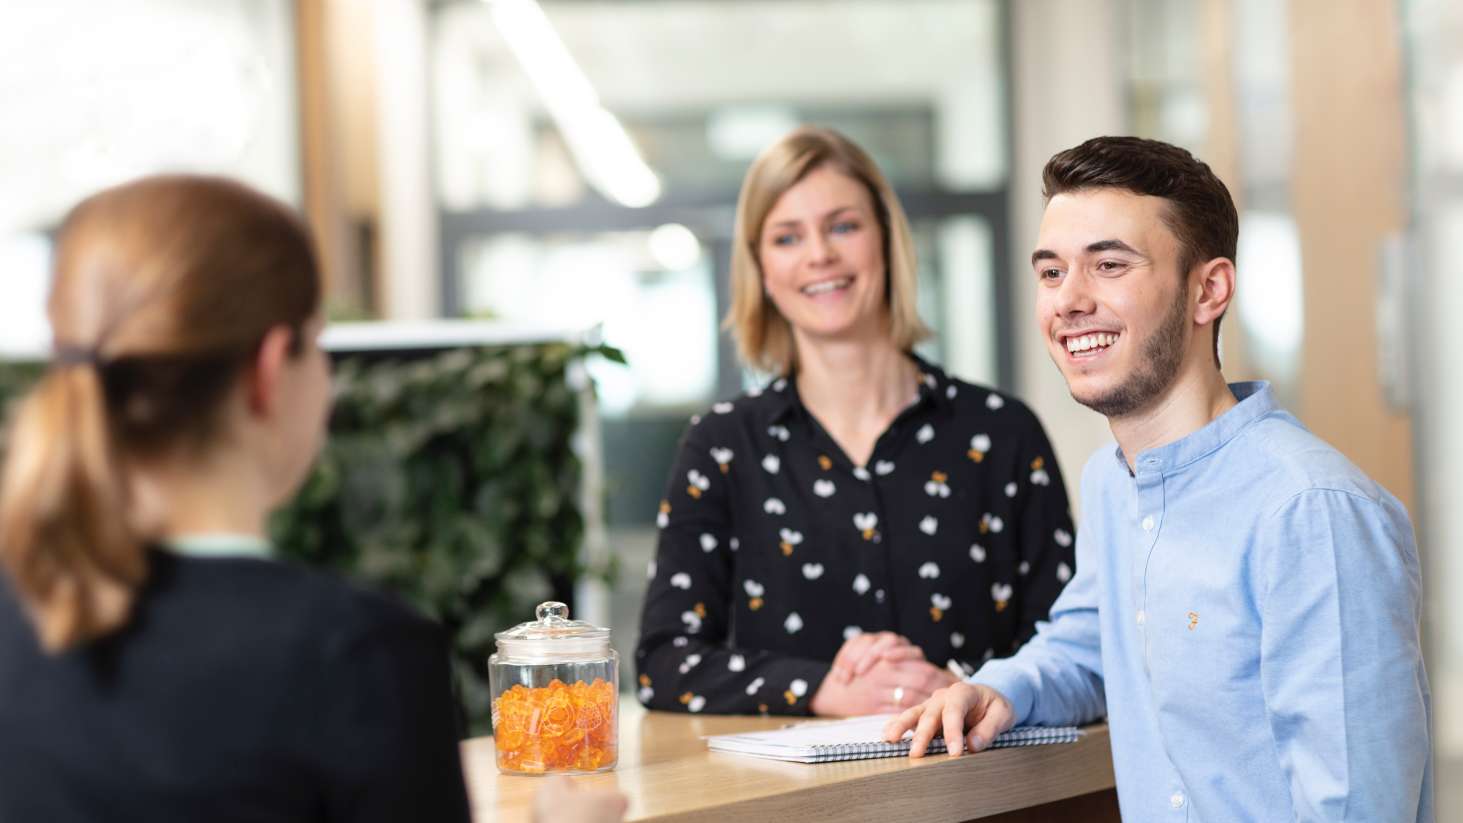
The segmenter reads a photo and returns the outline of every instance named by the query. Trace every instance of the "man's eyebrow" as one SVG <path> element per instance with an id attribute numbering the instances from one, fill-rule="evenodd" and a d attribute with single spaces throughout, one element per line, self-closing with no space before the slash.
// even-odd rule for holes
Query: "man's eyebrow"
<path id="1" fill-rule="evenodd" d="M 1132 254 L 1139 257 L 1143 257 L 1142 253 L 1138 251 L 1123 241 L 1116 239 L 1107 239 L 1092 243 L 1085 247 L 1085 252 L 1090 254 L 1108 251 L 1118 251 Z M 1039 261 L 1061 259 L 1054 251 L 1047 249 L 1038 249 L 1031 255 L 1031 262 L 1034 267 Z"/>
<path id="2" fill-rule="evenodd" d="M 1137 256 L 1143 256 L 1142 254 L 1121 240 L 1115 239 L 1108 239 L 1089 244 L 1086 248 L 1087 253 L 1095 253 L 1105 251 L 1119 251 L 1133 254 Z"/>

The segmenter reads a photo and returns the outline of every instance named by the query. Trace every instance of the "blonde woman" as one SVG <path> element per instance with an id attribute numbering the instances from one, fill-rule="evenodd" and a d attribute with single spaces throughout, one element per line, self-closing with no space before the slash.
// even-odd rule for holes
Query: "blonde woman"
<path id="1" fill-rule="evenodd" d="M 322 327 L 320 278 L 307 232 L 288 208 L 238 184 L 216 178 L 173 176 L 145 179 L 96 194 L 74 209 L 60 230 L 49 310 L 56 351 L 50 370 L 17 410 L 0 491 L 0 821 L 467 821 L 469 816 L 458 750 L 446 641 L 439 628 L 392 600 L 274 559 L 265 531 L 267 514 L 294 494 L 323 442 L 330 392 L 328 359 L 316 341 Z M 618 819 L 623 799 L 549 785 L 540 802 L 569 820 Z"/>
<path id="2" fill-rule="evenodd" d="M 1072 528 L 1063 483 L 1046 436 L 1032 412 L 1011 397 L 952 378 L 911 351 L 929 333 L 916 312 L 916 268 L 910 230 L 898 200 L 880 171 L 860 148 L 832 130 L 804 127 L 771 146 L 751 165 L 739 198 L 732 264 L 732 308 L 726 320 L 745 363 L 775 377 L 766 387 L 720 404 L 691 422 L 659 514 L 660 536 L 636 651 L 640 699 L 651 708 L 731 713 L 865 714 L 906 709 L 995 656 L 1008 656 L 1030 636 L 1073 571 Z"/>

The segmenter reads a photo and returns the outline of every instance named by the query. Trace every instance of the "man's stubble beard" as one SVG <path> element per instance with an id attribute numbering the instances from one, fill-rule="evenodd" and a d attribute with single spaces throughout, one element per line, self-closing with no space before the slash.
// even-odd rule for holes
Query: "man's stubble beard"
<path id="1" fill-rule="evenodd" d="M 1167 391 L 1177 376 L 1183 361 L 1185 336 L 1189 325 L 1186 289 L 1180 289 L 1177 298 L 1171 305 L 1160 326 L 1142 346 L 1140 361 L 1132 373 L 1118 386 L 1096 397 L 1084 398 L 1072 392 L 1073 399 L 1110 419 L 1124 417 L 1143 408 Z"/>

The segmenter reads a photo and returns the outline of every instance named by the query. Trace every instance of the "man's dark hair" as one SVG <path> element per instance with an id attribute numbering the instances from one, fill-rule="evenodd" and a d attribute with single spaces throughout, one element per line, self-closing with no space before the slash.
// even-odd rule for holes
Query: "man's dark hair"
<path id="1" fill-rule="evenodd" d="M 1179 274 L 1185 278 L 1194 266 L 1215 258 L 1235 259 L 1238 233 L 1238 217 L 1230 192 L 1208 166 L 1184 149 L 1159 141 L 1134 137 L 1096 137 L 1054 155 L 1043 169 L 1043 197 L 1048 200 L 1059 194 L 1097 188 L 1115 188 L 1168 200 L 1163 219 L 1180 245 Z M 1214 322 L 1215 359 L 1218 364 L 1218 334 L 1221 317 Z"/>

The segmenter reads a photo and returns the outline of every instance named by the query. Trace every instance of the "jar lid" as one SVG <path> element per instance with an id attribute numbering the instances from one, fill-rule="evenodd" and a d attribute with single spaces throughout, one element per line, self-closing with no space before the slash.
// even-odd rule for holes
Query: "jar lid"
<path id="1" fill-rule="evenodd" d="M 609 650 L 610 630 L 577 620 L 570 620 L 568 606 L 562 602 L 549 601 L 539 604 L 536 610 L 537 620 L 520 624 L 510 629 L 495 634 L 500 655 L 506 658 L 527 661 L 561 662 L 598 659 L 606 656 Z"/>

